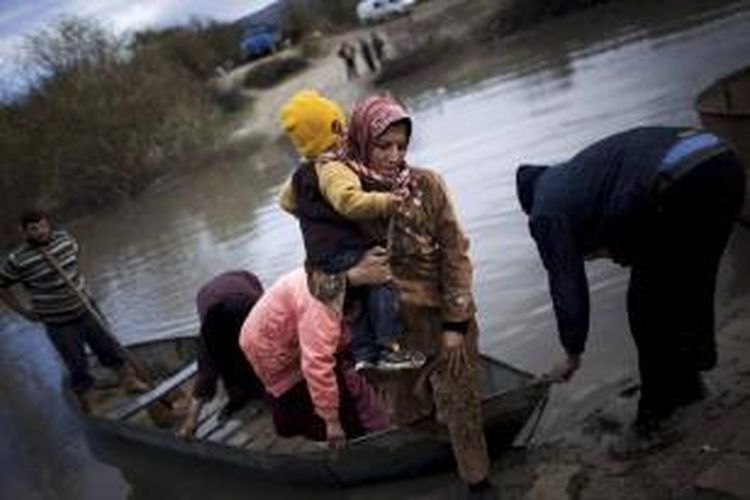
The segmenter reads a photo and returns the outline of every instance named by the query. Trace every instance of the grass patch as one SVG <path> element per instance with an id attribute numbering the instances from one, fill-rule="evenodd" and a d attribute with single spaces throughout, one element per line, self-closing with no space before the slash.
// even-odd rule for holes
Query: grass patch
<path id="1" fill-rule="evenodd" d="M 428 36 L 422 40 L 415 42 L 407 49 L 401 49 L 397 56 L 388 59 L 383 62 L 381 69 L 374 80 L 376 84 L 380 84 L 401 78 L 429 67 L 441 61 L 445 54 L 453 52 L 459 48 L 459 43 L 452 38 L 444 37 Z"/>
<path id="2" fill-rule="evenodd" d="M 562 17 L 574 12 L 586 9 L 598 4 L 604 3 L 609 0 L 514 0 L 508 5 L 501 6 L 490 18 L 483 28 L 478 30 L 479 38 L 484 39 L 508 35 L 531 27 L 547 19 Z"/>
<path id="3" fill-rule="evenodd" d="M 210 47 L 201 52 L 180 49 L 200 45 L 207 35 L 197 28 L 179 35 L 125 38 L 111 33 L 93 21 L 72 18 L 65 19 L 29 38 L 26 50 L 26 67 L 34 70 L 37 77 L 25 94 L 0 104 L 0 191 L 0 236 L 15 236 L 17 215 L 33 206 L 52 212 L 57 220 L 75 217 L 112 202 L 139 194 L 157 179 L 186 170 L 199 158 L 214 154 L 223 142 L 221 135 L 227 114 L 222 112 L 240 106 L 236 95 L 216 96 L 204 79 L 221 55 Z"/>

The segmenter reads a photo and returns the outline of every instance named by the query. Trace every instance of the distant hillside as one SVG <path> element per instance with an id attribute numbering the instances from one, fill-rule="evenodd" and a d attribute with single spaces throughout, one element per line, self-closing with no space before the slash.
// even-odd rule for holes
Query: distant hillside
<path id="1" fill-rule="evenodd" d="M 350 11 L 353 15 L 357 0 L 278 0 L 262 9 L 237 20 L 238 23 L 244 26 L 259 24 L 269 24 L 274 26 L 278 26 L 282 23 L 286 13 L 290 7 L 299 7 L 303 10 L 307 10 L 328 16 L 340 14 L 342 8 L 346 14 Z"/>
<path id="2" fill-rule="evenodd" d="M 259 24 L 268 24 L 276 26 L 280 25 L 283 18 L 286 5 L 286 0 L 279 0 L 260 10 L 252 13 L 237 20 L 237 23 L 245 26 Z"/>

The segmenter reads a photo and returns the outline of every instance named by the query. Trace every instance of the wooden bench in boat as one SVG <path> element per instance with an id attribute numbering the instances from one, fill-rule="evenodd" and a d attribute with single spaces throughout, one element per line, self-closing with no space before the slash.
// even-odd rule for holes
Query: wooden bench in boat
<path id="1" fill-rule="evenodd" d="M 148 407 L 160 399 L 173 390 L 179 387 L 197 373 L 197 362 L 193 361 L 175 374 L 164 380 L 156 387 L 152 390 L 133 399 L 124 405 L 117 408 L 106 415 L 106 418 L 116 420 L 123 420 Z"/>

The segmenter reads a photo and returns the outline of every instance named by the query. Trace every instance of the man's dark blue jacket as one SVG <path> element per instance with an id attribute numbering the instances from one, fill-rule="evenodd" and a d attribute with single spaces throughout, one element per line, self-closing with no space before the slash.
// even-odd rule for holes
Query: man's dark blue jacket
<path id="1" fill-rule="evenodd" d="M 552 167 L 520 166 L 517 172 L 517 192 L 523 209 L 529 216 L 529 227 L 549 276 L 549 283 L 562 343 L 569 355 L 583 352 L 589 327 L 589 297 L 584 265 L 585 256 L 598 250 L 606 249 L 616 262 L 632 265 L 648 247 L 643 232 L 657 200 L 657 182 L 664 169 L 663 160 L 673 146 L 698 133 L 687 129 L 664 127 L 644 127 L 623 132 L 606 138 L 588 147 L 563 164 Z M 726 149 L 723 143 L 713 147 L 713 154 Z"/>

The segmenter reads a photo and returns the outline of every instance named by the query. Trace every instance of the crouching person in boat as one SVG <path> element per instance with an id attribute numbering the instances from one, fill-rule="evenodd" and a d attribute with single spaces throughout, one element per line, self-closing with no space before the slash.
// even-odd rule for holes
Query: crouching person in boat
<path id="1" fill-rule="evenodd" d="M 197 358 L 198 370 L 187 415 L 178 431 L 178 436 L 185 439 L 191 439 L 194 435 L 197 427 L 198 417 L 204 405 L 216 396 L 218 380 L 221 379 L 228 397 L 228 401 L 220 413 L 220 419 L 227 418 L 240 409 L 249 401 L 263 396 L 265 392 L 263 385 L 253 371 L 239 347 L 239 339 L 241 327 L 251 310 L 263 293 L 263 288 L 257 277 L 248 271 L 236 270 L 223 273 L 215 277 L 201 287 L 196 298 L 197 311 L 200 319 L 200 335 Z"/>
<path id="2" fill-rule="evenodd" d="M 303 268 L 299 268 L 282 277 L 262 296 L 245 321 L 240 336 L 240 347 L 270 395 L 274 427 L 279 436 L 288 437 L 300 435 L 316 441 L 326 441 L 332 449 L 342 448 L 346 440 L 386 428 L 388 424 L 386 415 L 380 406 L 374 390 L 361 375 L 356 372 L 352 361 L 346 353 L 349 339 L 348 330 L 341 315 L 314 297 L 309 291 L 307 275 Z M 372 250 L 358 264 L 347 271 L 346 278 L 351 286 L 384 283 L 390 278 L 387 262 L 383 256 Z"/>
<path id="3" fill-rule="evenodd" d="M 368 167 L 359 174 L 371 189 L 398 193 L 403 200 L 394 216 L 389 237 L 390 251 L 389 262 L 399 293 L 401 314 L 406 328 L 406 347 L 427 354 L 427 363 L 413 376 L 403 378 L 401 397 L 396 397 L 395 414 L 401 424 L 435 413 L 438 420 L 447 427 L 460 475 L 471 491 L 483 494 L 493 488 L 488 481 L 489 463 L 482 422 L 478 385 L 478 333 L 472 289 L 472 267 L 468 253 L 469 243 L 460 225 L 446 186 L 441 177 L 433 171 L 408 165 L 405 158 L 412 131 L 412 119 L 401 105 L 387 96 L 369 96 L 355 105 L 350 118 L 349 139 L 353 160 Z"/>

